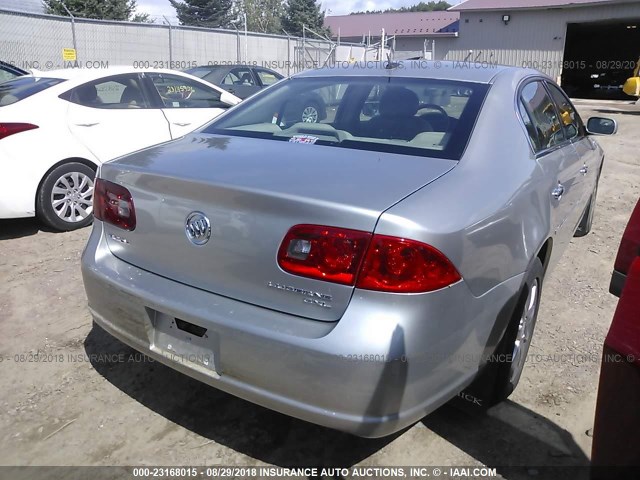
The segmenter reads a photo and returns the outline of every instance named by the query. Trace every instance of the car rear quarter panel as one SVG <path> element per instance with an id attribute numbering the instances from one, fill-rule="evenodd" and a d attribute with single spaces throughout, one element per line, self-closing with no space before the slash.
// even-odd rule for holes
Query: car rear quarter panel
<path id="1" fill-rule="evenodd" d="M 87 160 L 94 164 L 98 163 L 93 155 L 75 139 L 69 130 L 66 118 L 66 102 L 57 98 L 45 98 L 37 94 L 15 104 L 3 107 L 0 111 L 0 122 L 23 122 L 38 125 L 39 128 L 16 134 L 0 140 L 0 178 L 20 178 L 20 182 L 8 182 L 9 188 L 0 193 L 2 206 L 2 217 L 7 218 L 35 216 L 35 201 L 37 190 L 43 178 L 53 166 L 64 160 L 78 158 Z M 9 207 L 5 208 L 5 201 Z"/>
<path id="2" fill-rule="evenodd" d="M 515 111 L 515 93 L 522 77 L 510 73 L 498 76 L 489 91 L 466 150 L 458 165 L 446 175 L 412 195 L 383 214 L 376 228 L 376 233 L 403 236 L 425 242 L 441 250 L 454 264 L 475 296 L 481 296 L 504 281 L 525 271 L 533 258 L 550 235 L 549 194 L 553 180 L 544 176 L 529 145 L 526 133 Z"/>

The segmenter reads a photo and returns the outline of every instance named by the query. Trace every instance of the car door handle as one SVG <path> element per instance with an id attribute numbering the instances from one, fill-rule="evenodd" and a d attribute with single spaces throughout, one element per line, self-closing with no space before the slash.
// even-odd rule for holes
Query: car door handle
<path id="1" fill-rule="evenodd" d="M 551 193 L 554 198 L 558 200 L 560 200 L 562 196 L 564 193 L 564 187 L 561 183 L 557 183 L 559 184 L 553 189 Z"/>
<path id="2" fill-rule="evenodd" d="M 173 122 L 173 126 L 174 125 L 182 127 L 186 126 L 191 125 L 190 121 L 189 123 L 179 122 Z"/>
<path id="3" fill-rule="evenodd" d="M 588 171 L 588 167 L 587 165 L 583 165 L 579 172 L 584 175 L 586 175 Z"/>
<path id="4" fill-rule="evenodd" d="M 85 127 L 91 127 L 99 124 L 99 122 L 95 122 L 91 123 L 79 123 L 75 124 L 76 126 Z"/>

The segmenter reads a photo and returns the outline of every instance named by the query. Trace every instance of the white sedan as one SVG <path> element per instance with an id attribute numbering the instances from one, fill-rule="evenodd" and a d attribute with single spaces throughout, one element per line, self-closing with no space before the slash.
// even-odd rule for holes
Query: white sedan
<path id="1" fill-rule="evenodd" d="M 196 129 L 240 101 L 237 97 L 199 78 L 177 71 L 153 69 L 139 70 L 127 67 L 115 67 L 104 70 L 71 69 L 36 73 L 0 83 L 0 178 L 11 179 L 0 192 L 0 219 L 36 216 L 49 227 L 59 230 L 71 230 L 85 226 L 92 222 L 94 177 L 98 166 L 104 162 L 134 151 L 180 137 Z"/>

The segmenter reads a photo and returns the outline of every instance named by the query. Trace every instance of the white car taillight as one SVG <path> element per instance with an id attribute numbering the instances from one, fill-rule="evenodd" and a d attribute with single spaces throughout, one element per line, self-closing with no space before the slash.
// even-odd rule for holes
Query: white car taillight
<path id="1" fill-rule="evenodd" d="M 39 128 L 39 126 L 28 123 L 0 123 L 0 139 L 2 139 L 15 134 Z"/>

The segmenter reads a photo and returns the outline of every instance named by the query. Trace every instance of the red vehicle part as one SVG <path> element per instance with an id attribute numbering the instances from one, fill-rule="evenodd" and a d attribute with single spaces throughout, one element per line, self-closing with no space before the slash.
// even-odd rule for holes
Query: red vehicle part
<path id="1" fill-rule="evenodd" d="M 620 244 L 614 266 L 614 270 L 610 285 L 610 293 L 619 297 L 622 291 L 630 268 L 633 261 L 640 253 L 640 200 L 636 206 L 627 225 Z"/>
<path id="2" fill-rule="evenodd" d="M 592 479 L 596 480 L 627 478 L 640 478 L 640 442 L 638 438 L 640 430 L 640 257 L 636 256 L 627 270 L 625 284 L 608 334 L 605 340 L 597 401 L 592 450 Z"/>

